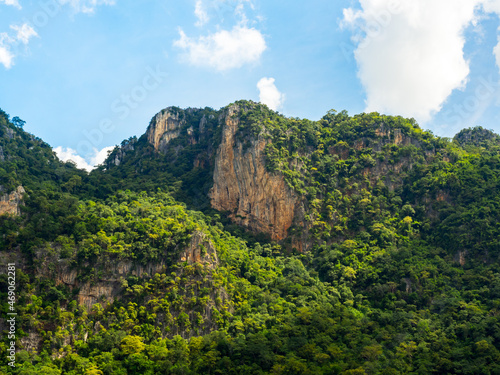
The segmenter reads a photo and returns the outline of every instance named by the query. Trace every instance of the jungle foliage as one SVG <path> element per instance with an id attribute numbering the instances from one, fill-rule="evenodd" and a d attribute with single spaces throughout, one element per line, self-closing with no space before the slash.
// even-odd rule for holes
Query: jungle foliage
<path id="1" fill-rule="evenodd" d="M 13 122 L 5 112 L 0 112 L 0 184 L 7 193 L 22 185 L 27 190 L 20 217 L 0 216 L 0 254 L 18 256 L 17 281 L 18 336 L 34 345 L 18 350 L 15 369 L 7 366 L 7 338 L 0 343 L 0 372 L 19 374 L 487 374 L 500 374 L 500 145 L 498 136 L 481 128 L 465 129 L 452 140 L 441 138 L 419 128 L 414 120 L 372 113 L 353 116 L 332 110 L 319 121 L 283 117 L 262 105 L 240 101 L 238 141 L 245 145 L 257 136 L 266 139 L 266 167 L 270 173 L 282 173 L 289 188 L 305 201 L 305 224 L 290 228 L 289 238 L 280 243 L 242 234 L 221 214 L 210 209 L 207 197 L 213 170 L 211 161 L 221 139 L 220 112 L 208 109 L 186 111 L 186 127 L 165 152 L 156 154 L 144 137 L 124 141 L 99 168 L 89 174 L 57 159 L 49 145 L 24 131 L 17 120 Z M 69 275 L 80 285 L 113 287 L 89 306 L 82 301 Z M 6 275 L 1 274 L 0 281 L 1 315 L 8 313 Z M 192 262 L 184 254 L 197 241 L 200 260 Z M 293 237 L 308 242 L 308 250 L 301 253 L 294 247 Z M 118 278 L 116 268 L 128 266 L 137 271 Z M 208 119 L 204 134 L 195 129 L 203 117 Z"/>

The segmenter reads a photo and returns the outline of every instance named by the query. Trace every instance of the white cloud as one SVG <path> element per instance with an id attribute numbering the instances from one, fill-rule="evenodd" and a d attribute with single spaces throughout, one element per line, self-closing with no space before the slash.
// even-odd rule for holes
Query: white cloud
<path id="1" fill-rule="evenodd" d="M 236 25 L 231 31 L 221 30 L 207 36 L 203 36 L 196 38 L 190 38 L 180 29 L 180 38 L 174 42 L 174 46 L 181 48 L 185 51 L 184 57 L 190 65 L 210 67 L 220 71 L 241 67 L 246 64 L 255 63 L 259 60 L 262 54 L 267 47 L 263 36 L 259 30 L 240 25 Z"/>
<path id="2" fill-rule="evenodd" d="M 196 0 L 195 9 L 194 13 L 197 19 L 196 26 L 203 26 L 212 20 L 217 24 L 221 24 L 228 20 L 232 20 L 236 19 L 241 24 L 245 24 L 248 22 L 247 13 L 248 10 L 252 11 L 256 10 L 251 0 Z"/>
<path id="3" fill-rule="evenodd" d="M 10 52 L 9 47 L 9 46 L 4 44 L 2 36 L 6 34 L 1 33 L 3 34 L 0 34 L 0 64 L 4 65 L 5 69 L 9 69 L 13 64 L 14 55 Z"/>
<path id="4" fill-rule="evenodd" d="M 94 148 L 94 154 L 87 159 L 86 159 L 79 155 L 76 150 L 69 148 L 60 147 L 53 148 L 59 158 L 63 161 L 72 161 L 76 164 L 78 168 L 84 169 L 90 172 L 93 169 L 97 166 L 103 163 L 107 157 L 108 152 L 113 150 L 115 146 L 106 147 L 100 150 Z"/>
<path id="5" fill-rule="evenodd" d="M 200 27 L 206 24 L 209 20 L 209 16 L 204 7 L 202 0 L 198 0 L 196 3 L 195 8 L 195 15 L 198 20 L 196 23 L 196 26 Z"/>
<path id="6" fill-rule="evenodd" d="M 463 50 L 465 42 L 464 32 L 465 28 L 476 21 L 478 7 L 484 0 L 423 0 L 419 1 L 403 0 L 360 0 L 361 10 L 345 9 L 342 26 L 351 26 L 357 33 L 354 38 L 356 44 L 355 57 L 359 68 L 358 75 L 366 91 L 366 110 L 398 114 L 416 118 L 421 121 L 428 121 L 434 112 L 438 112 L 453 90 L 465 88 L 469 71 L 469 62 L 465 60 Z"/>
<path id="7" fill-rule="evenodd" d="M 101 164 L 105 161 L 107 157 L 109 152 L 113 150 L 116 146 L 109 146 L 104 148 L 99 151 L 95 149 L 94 150 L 95 154 L 91 159 L 91 163 L 95 166 L 97 166 Z"/>
<path id="8" fill-rule="evenodd" d="M 0 3 L 4 3 L 4 4 L 13 6 L 19 9 L 21 9 L 21 5 L 20 5 L 18 0 L 0 0 Z"/>
<path id="9" fill-rule="evenodd" d="M 116 1 L 114 0 L 57 0 L 62 5 L 69 4 L 73 8 L 75 12 L 90 13 L 94 13 L 96 7 L 102 5 L 115 5 Z"/>
<path id="10" fill-rule="evenodd" d="M 264 77 L 257 82 L 257 87 L 259 90 L 259 101 L 267 106 L 273 110 L 277 110 L 281 108 L 283 104 L 285 99 L 285 95 L 280 92 L 277 88 L 275 84 L 275 78 L 270 78 Z"/>
<path id="11" fill-rule="evenodd" d="M 500 14 L 500 1 L 498 0 L 483 0 L 482 2 L 485 12 L 490 13 L 495 13 Z"/>
<path id="12" fill-rule="evenodd" d="M 483 9 L 488 13 L 495 13 L 500 16 L 500 0 L 484 0 L 483 5 Z M 494 55 L 496 60 L 496 64 L 499 69 L 500 69 L 500 34 L 498 37 L 498 44 L 494 47 L 493 52 Z M 500 32 L 500 28 L 499 26 L 499 30 Z"/>
<path id="13" fill-rule="evenodd" d="M 36 32 L 31 26 L 26 23 L 21 26 L 19 26 L 11 25 L 10 28 L 17 32 L 16 39 L 18 41 L 23 43 L 24 44 L 28 44 L 30 38 L 38 36 Z"/>
<path id="14" fill-rule="evenodd" d="M 78 168 L 83 169 L 90 171 L 93 169 L 93 166 L 88 163 L 84 158 L 77 154 L 76 150 L 69 148 L 64 148 L 60 146 L 53 149 L 57 153 L 58 158 L 65 162 L 70 161 L 74 162 Z"/>
<path id="15" fill-rule="evenodd" d="M 8 69 L 13 66 L 13 61 L 17 54 L 12 50 L 19 46 L 20 43 L 27 45 L 32 37 L 39 36 L 32 27 L 26 23 L 20 26 L 12 25 L 9 27 L 16 32 L 16 36 L 11 36 L 6 33 L 0 33 L 0 64 L 4 65 L 5 68 Z"/>
<path id="16" fill-rule="evenodd" d="M 496 46 L 494 47 L 493 52 L 493 53 L 495 57 L 497 67 L 499 67 L 500 69 L 500 35 L 498 38 L 498 42 Z"/>
<path id="17" fill-rule="evenodd" d="M 250 27 L 249 23 L 255 25 L 255 21 L 250 22 L 247 16 L 247 11 L 254 11 L 252 0 L 196 0 L 194 14 L 197 20 L 195 25 L 199 27 L 207 26 L 210 21 L 210 26 L 216 26 L 215 32 L 195 37 L 188 37 L 180 27 L 179 30 L 179 39 L 174 41 L 173 45 L 183 50 L 182 57 L 186 62 L 194 66 L 207 67 L 221 71 L 238 68 L 246 64 L 257 62 L 267 47 L 262 33 L 254 27 Z M 227 21 L 233 24 L 232 28 L 226 27 Z"/>

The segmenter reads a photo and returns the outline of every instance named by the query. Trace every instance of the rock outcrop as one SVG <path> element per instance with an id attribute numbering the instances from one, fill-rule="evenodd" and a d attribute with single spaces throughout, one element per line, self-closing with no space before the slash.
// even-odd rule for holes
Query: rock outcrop
<path id="1" fill-rule="evenodd" d="M 155 274 L 164 271 L 166 265 L 163 259 L 156 262 L 151 262 L 145 265 L 128 260 L 124 261 L 110 262 L 104 265 L 104 276 L 93 282 L 79 282 L 77 270 L 70 267 L 70 262 L 61 259 L 57 264 L 55 275 L 56 284 L 64 284 L 71 288 L 78 288 L 77 300 L 79 305 L 84 305 L 89 311 L 93 305 L 99 302 L 103 304 L 112 303 L 115 297 L 120 295 L 123 291 L 122 281 L 131 275 L 141 278 L 147 275 L 151 276 Z"/>
<path id="2" fill-rule="evenodd" d="M 156 151 L 163 151 L 171 140 L 176 138 L 180 135 L 181 129 L 185 122 L 185 119 L 181 116 L 180 112 L 176 111 L 169 107 L 158 113 L 151 121 L 146 133 L 148 141 L 153 146 Z"/>
<path id="3" fill-rule="evenodd" d="M 123 281 L 130 276 L 135 276 L 139 278 L 151 277 L 158 273 L 165 272 L 169 265 L 161 258 L 156 261 L 143 264 L 129 260 L 107 261 L 101 264 L 102 269 L 100 271 L 103 275 L 96 280 L 83 282 L 79 281 L 77 270 L 72 267 L 72 262 L 68 259 L 54 259 L 40 251 L 39 256 L 39 274 L 47 277 L 46 270 L 50 263 L 57 265 L 54 274 L 56 285 L 63 284 L 72 289 L 76 288 L 78 291 L 77 298 L 78 304 L 85 306 L 89 311 L 95 303 L 101 302 L 101 304 L 112 303 L 114 298 L 122 294 L 124 289 Z M 199 263 L 204 265 L 209 268 L 214 268 L 218 264 L 218 260 L 215 248 L 211 241 L 202 232 L 196 231 L 192 234 L 190 241 L 179 255 L 179 261 L 185 261 L 189 264 L 194 264 Z"/>
<path id="4" fill-rule="evenodd" d="M 18 186 L 16 190 L 11 193 L 0 196 L 0 215 L 8 214 L 18 216 L 16 215 L 20 215 L 20 206 L 22 203 L 22 198 L 25 191 L 22 186 Z"/>
<path id="5" fill-rule="evenodd" d="M 110 160 L 114 165 L 118 166 L 123 163 L 127 155 L 127 153 L 129 153 L 135 150 L 135 143 L 138 141 L 134 138 L 132 138 L 127 141 L 122 142 L 121 146 L 117 149 L 113 156 Z"/>
<path id="6" fill-rule="evenodd" d="M 218 260 L 215 248 L 210 240 L 208 240 L 203 232 L 195 231 L 192 236 L 189 244 L 181 255 L 180 261 L 187 261 L 190 265 L 198 263 L 203 263 L 211 268 L 215 267 L 218 263 Z"/>
<path id="7" fill-rule="evenodd" d="M 265 166 L 265 155 L 264 151 L 267 141 L 262 135 L 246 140 L 245 144 L 236 138 L 239 125 L 238 113 L 240 108 L 236 105 L 231 105 L 221 117 L 223 123 L 222 140 L 216 154 L 213 178 L 213 186 L 209 194 L 212 207 L 220 211 L 228 211 L 232 220 L 236 223 L 256 232 L 263 232 L 269 234 L 275 240 L 283 240 L 286 236 L 288 231 L 294 220 L 295 213 L 299 200 L 296 194 L 286 183 L 282 175 L 268 172 Z"/>

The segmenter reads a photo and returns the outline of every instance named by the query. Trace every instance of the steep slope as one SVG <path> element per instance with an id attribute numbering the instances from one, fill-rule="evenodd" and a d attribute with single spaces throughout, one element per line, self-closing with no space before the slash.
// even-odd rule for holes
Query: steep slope
<path id="1" fill-rule="evenodd" d="M 57 157 L 49 145 L 33 135 L 26 132 L 18 125 L 13 124 L 9 119 L 9 116 L 0 109 L 0 192 L 6 193 L 10 193 L 21 186 L 29 190 L 42 188 L 58 191 L 64 190 L 64 186 L 72 176 L 77 175 L 83 177 L 85 173 L 77 169 L 74 164 L 61 162 Z"/>
<path id="2" fill-rule="evenodd" d="M 216 140 L 220 135 L 217 117 L 217 112 L 210 108 L 200 109 L 189 109 L 183 110 L 176 107 L 168 107 L 153 117 L 145 134 L 138 139 L 133 138 L 123 141 L 121 145 L 115 148 L 101 167 L 91 173 L 89 177 L 92 185 L 98 187 L 89 192 L 93 196 L 104 198 L 118 189 L 130 189 L 134 191 L 148 191 L 153 192 L 160 188 L 166 191 L 171 191 L 176 198 L 186 202 L 192 207 L 203 209 L 209 208 L 208 192 L 210 188 L 213 168 L 213 156 Z"/>
<path id="3" fill-rule="evenodd" d="M 222 124 L 222 140 L 215 156 L 215 166 L 213 174 L 213 186 L 209 193 L 212 208 L 221 211 L 227 211 L 233 222 L 248 228 L 255 232 L 261 232 L 270 234 L 273 240 L 283 240 L 292 224 L 298 207 L 299 199 L 297 195 L 286 183 L 282 175 L 268 172 L 265 165 L 265 148 L 270 143 L 261 133 L 256 137 L 238 139 L 240 107 L 239 105 L 232 105 L 221 114 Z"/>
<path id="4" fill-rule="evenodd" d="M 116 186 L 132 187 L 140 190 L 149 185 L 158 186 L 173 190 L 176 197 L 195 207 L 205 209 L 212 208 L 226 213 L 232 222 L 257 233 L 267 233 L 272 239 L 287 242 L 289 247 L 302 251 L 311 248 L 315 241 L 315 232 L 334 227 L 340 239 L 360 229 L 354 223 L 352 210 L 342 203 L 342 195 L 346 193 L 356 199 L 377 186 L 379 193 L 391 199 L 404 193 L 404 180 L 415 166 L 431 164 L 437 157 L 449 160 L 446 142 L 424 132 L 413 122 L 400 118 L 373 114 L 350 117 L 345 113 L 330 113 L 318 122 L 286 118 L 254 102 L 240 101 L 218 111 L 189 109 L 167 108 L 153 118 L 145 135 L 137 142 L 137 151 L 131 151 L 131 143 L 126 143 L 112 153 L 106 163 L 107 169 L 93 173 L 99 181 L 117 175 Z M 420 202 L 437 197 L 413 197 Z M 439 196 L 446 197 L 446 192 L 436 192 Z M 146 182 L 133 186 L 147 176 Z M 154 167 L 145 169 L 151 162 Z"/>
<path id="5" fill-rule="evenodd" d="M 144 189 L 149 185 L 175 190 L 174 195 L 194 207 L 205 208 L 210 207 L 220 211 L 227 211 L 233 222 L 257 233 L 265 233 L 277 240 L 284 239 L 295 217 L 295 211 L 300 207 L 298 198 L 294 191 L 288 187 L 282 175 L 269 172 L 266 167 L 265 147 L 269 142 L 264 136 L 255 138 L 253 136 L 244 134 L 245 130 L 240 128 L 238 117 L 242 108 L 249 111 L 262 110 L 264 106 L 242 101 L 215 112 L 208 109 L 203 110 L 191 109 L 184 110 L 174 107 L 166 108 L 153 117 L 145 135 L 139 141 L 130 140 L 112 152 L 105 163 L 107 171 L 102 169 L 93 173 L 96 179 L 105 179 L 111 176 L 121 177 L 114 184 L 122 186 L 128 175 L 132 177 L 124 186 L 131 187 L 136 183 L 138 189 Z M 144 168 L 152 158 L 156 166 L 151 169 Z M 140 180 L 147 177 L 148 181 L 138 185 Z M 171 176 L 167 183 L 165 176 Z M 129 172 L 134 167 L 134 173 Z"/>

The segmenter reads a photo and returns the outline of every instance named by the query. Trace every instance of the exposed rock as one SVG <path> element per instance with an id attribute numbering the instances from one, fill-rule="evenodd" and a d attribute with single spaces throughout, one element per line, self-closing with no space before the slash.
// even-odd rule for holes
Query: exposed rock
<path id="1" fill-rule="evenodd" d="M 119 166 L 125 159 L 127 153 L 135 150 L 134 146 L 136 142 L 136 139 L 132 139 L 127 142 L 122 142 L 122 144 L 118 149 L 115 154 L 114 159 L 112 159 L 113 164 L 117 166 Z"/>
<path id="2" fill-rule="evenodd" d="M 285 238 L 288 230 L 293 222 L 298 201 L 297 195 L 286 183 L 282 175 L 270 173 L 266 170 L 264 149 L 267 143 L 262 134 L 255 138 L 249 140 L 250 146 L 245 148 L 243 143 L 235 137 L 238 130 L 239 120 L 237 116 L 239 109 L 238 105 L 232 105 L 221 118 L 223 122 L 222 141 L 217 151 L 213 178 L 214 184 L 209 194 L 212 207 L 220 211 L 229 211 L 231 219 L 236 223 L 253 231 L 268 233 L 275 240 L 281 240 Z"/>
<path id="3" fill-rule="evenodd" d="M 165 260 L 160 260 L 156 262 L 151 262 L 145 265 L 128 261 L 109 262 L 104 266 L 105 270 L 104 274 L 105 276 L 94 282 L 86 282 L 82 283 L 78 281 L 76 269 L 71 268 L 70 264 L 64 260 L 60 260 L 55 274 L 56 284 L 65 284 L 70 287 L 79 289 L 77 297 L 77 302 L 90 310 L 95 303 L 111 303 L 115 297 L 119 295 L 123 290 L 121 279 L 125 279 L 131 275 L 141 278 L 146 274 L 150 276 L 163 271 L 165 267 Z"/>
<path id="4" fill-rule="evenodd" d="M 446 191 L 440 191 L 436 193 L 436 201 L 440 202 L 444 201 L 448 202 L 450 201 L 449 197 L 449 193 Z"/>
<path id="5" fill-rule="evenodd" d="M 0 196 L 0 215 L 8 214 L 17 216 L 20 215 L 20 206 L 22 203 L 22 198 L 25 191 L 23 187 L 19 186 L 16 190 L 11 193 Z"/>
<path id="6" fill-rule="evenodd" d="M 337 155 L 341 160 L 345 160 L 348 159 L 349 155 L 349 149 L 347 146 L 347 144 L 339 144 L 339 145 L 332 147 L 329 148 L 329 153 L 332 155 Z"/>
<path id="7" fill-rule="evenodd" d="M 391 129 L 391 128 L 384 124 L 381 124 L 375 131 L 375 135 L 381 140 L 377 144 L 373 144 L 373 139 L 370 143 L 372 143 L 369 147 L 373 147 L 375 151 L 380 151 L 382 146 L 390 143 L 394 143 L 396 145 L 402 145 L 406 146 L 411 144 L 417 146 L 415 147 L 420 147 L 420 144 L 417 139 L 407 135 L 403 133 L 402 129 L 396 128 Z"/>
<path id="8" fill-rule="evenodd" d="M 207 125 L 208 121 L 205 115 L 201 118 L 199 125 L 199 128 L 200 134 L 203 134 Z"/>
<path id="9" fill-rule="evenodd" d="M 403 143 L 403 136 L 401 130 L 402 129 L 394 129 L 394 143 L 397 145 L 399 145 Z"/>
<path id="10" fill-rule="evenodd" d="M 462 147 L 470 146 L 479 147 L 483 147 L 488 148 L 494 145 L 500 145 L 500 136 L 494 133 L 493 131 L 485 129 L 481 127 L 470 128 L 461 130 L 453 139 Z"/>
<path id="11" fill-rule="evenodd" d="M 40 344 L 42 341 L 42 335 L 38 332 L 34 330 L 28 330 L 27 335 L 20 338 L 22 348 L 27 351 L 29 352 L 36 351 L 40 350 Z"/>
<path id="12" fill-rule="evenodd" d="M 466 257 L 468 253 L 466 250 L 462 250 L 464 251 L 459 251 L 455 254 L 454 258 L 455 262 L 459 263 L 462 267 L 463 266 L 466 264 Z"/>
<path id="13" fill-rule="evenodd" d="M 180 113 L 175 111 L 170 107 L 158 113 L 151 121 L 146 133 L 148 141 L 153 146 L 156 151 L 162 151 L 172 139 L 177 138 L 180 134 L 182 126 L 185 122 L 184 117 L 180 115 Z"/>
<path id="14" fill-rule="evenodd" d="M 401 280 L 405 283 L 405 289 L 406 293 L 411 293 L 412 291 L 412 283 L 410 278 L 406 277 Z"/>
<path id="15" fill-rule="evenodd" d="M 141 278 L 154 275 L 165 271 L 167 266 L 165 259 L 160 259 L 156 261 L 143 264 L 128 260 L 110 261 L 103 265 L 103 277 L 93 281 L 79 282 L 77 270 L 73 268 L 69 260 L 65 259 L 61 259 L 55 262 L 57 266 L 54 273 L 54 277 L 57 285 L 64 284 L 72 288 L 77 288 L 78 292 L 77 299 L 78 303 L 90 310 L 94 304 L 99 303 L 104 304 L 113 302 L 114 298 L 122 294 L 124 288 L 121 281 L 132 275 Z M 185 250 L 181 252 L 179 261 L 186 261 L 190 264 L 198 263 L 202 263 L 210 268 L 214 268 L 218 264 L 218 260 L 215 248 L 211 241 L 201 232 L 197 231 L 192 234 L 191 239 Z M 38 272 L 46 276 L 47 264 L 54 263 L 54 259 L 45 258 L 39 263 Z M 47 253 L 41 251 L 38 256 L 42 257 L 47 256 Z"/>
<path id="16" fill-rule="evenodd" d="M 364 139 L 360 139 L 360 140 L 355 141 L 354 148 L 357 150 L 361 150 L 366 147 L 366 145 L 365 147 L 366 141 Z"/>
<path id="17" fill-rule="evenodd" d="M 216 252 L 214 247 L 211 241 L 206 239 L 204 234 L 198 231 L 193 234 L 189 245 L 186 249 L 181 255 L 180 261 L 186 261 L 190 264 L 199 263 L 204 263 L 212 267 L 216 266 L 218 264 L 218 260 Z"/>
<path id="18" fill-rule="evenodd" d="M 5 157 L 3 151 L 3 149 L 0 145 L 0 160 L 1 162 L 5 161 Z"/>
<path id="19" fill-rule="evenodd" d="M 385 126 L 385 124 L 381 124 L 378 129 L 375 130 L 375 132 L 376 136 L 383 139 L 386 138 L 390 139 L 390 131 L 389 127 Z"/>
<path id="20" fill-rule="evenodd" d="M 5 127 L 5 133 L 4 133 L 7 138 L 12 139 L 13 139 L 15 135 L 15 131 L 9 127 Z"/>
<path id="21" fill-rule="evenodd" d="M 100 282 L 95 285 L 85 284 L 80 288 L 77 298 L 78 304 L 85 306 L 89 311 L 93 305 L 99 302 L 105 302 L 112 303 L 115 295 L 116 296 L 120 290 L 121 292 L 121 287 L 119 283 Z"/>

